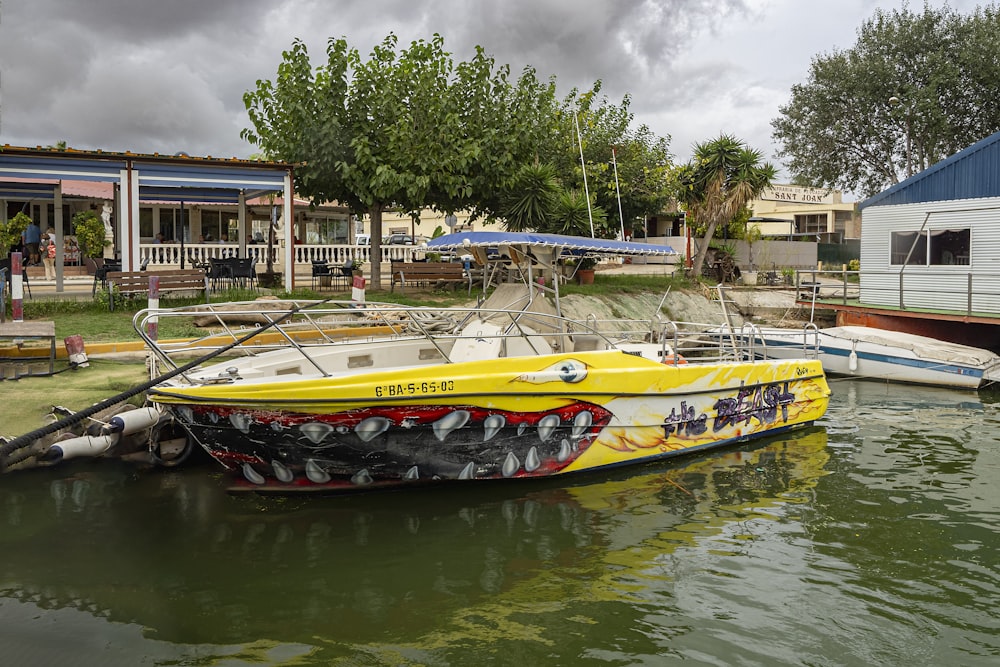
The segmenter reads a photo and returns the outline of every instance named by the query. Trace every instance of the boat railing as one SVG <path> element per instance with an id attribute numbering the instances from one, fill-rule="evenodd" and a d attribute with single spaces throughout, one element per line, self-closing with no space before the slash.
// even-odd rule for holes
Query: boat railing
<path id="1" fill-rule="evenodd" d="M 310 349 L 334 342 L 350 346 L 388 338 L 422 338 L 435 346 L 445 360 L 449 358 L 443 341 L 463 336 L 463 329 L 475 320 L 490 321 L 497 325 L 499 334 L 485 334 L 475 331 L 466 335 L 480 337 L 521 338 L 537 353 L 544 352 L 538 341 L 543 338 L 554 342 L 553 350 L 567 349 L 566 340 L 582 335 L 594 336 L 610 347 L 622 339 L 623 328 L 600 328 L 555 315 L 514 309 L 452 308 L 411 307 L 397 304 L 371 303 L 364 305 L 341 301 L 284 300 L 265 307 L 260 301 L 141 310 L 133 317 L 133 326 L 156 358 L 170 369 L 180 367 L 179 359 L 186 360 L 235 343 L 263 325 L 266 330 L 225 352 L 233 356 L 246 356 L 280 348 L 296 350 L 308 359 Z M 180 339 L 159 339 L 159 330 L 190 329 L 195 323 L 210 330 L 206 335 Z"/>
<path id="2" fill-rule="evenodd" d="M 813 322 L 807 322 L 803 327 L 803 352 L 806 358 L 818 359 L 820 348 L 820 334 L 818 326 Z"/>
<path id="3" fill-rule="evenodd" d="M 746 359 L 753 359 L 759 357 L 764 358 L 768 358 L 766 341 L 763 336 L 759 326 L 752 322 L 747 321 L 741 326 L 739 334 L 739 340 L 743 343 L 747 355 Z"/>
<path id="4" fill-rule="evenodd" d="M 751 358 L 748 348 L 748 341 L 742 337 L 735 335 L 726 325 L 690 322 L 674 322 L 678 329 L 672 342 L 673 347 L 686 356 L 707 361 L 739 361 Z"/>
<path id="5" fill-rule="evenodd" d="M 191 359 L 228 346 L 227 357 L 249 356 L 276 349 L 294 350 L 322 375 L 328 374 L 314 357 L 316 348 L 333 343 L 350 347 L 390 339 L 418 339 L 428 341 L 447 363 L 455 338 L 500 338 L 502 349 L 514 350 L 512 339 L 520 339 L 519 349 L 539 354 L 582 349 L 609 349 L 633 343 L 655 343 L 661 346 L 661 358 L 698 361 L 745 359 L 746 351 L 732 345 L 730 336 L 712 332 L 711 325 L 660 319 L 600 319 L 592 315 L 584 320 L 574 320 L 554 314 L 516 309 L 484 309 L 480 307 L 414 307 L 385 303 L 356 304 L 351 302 L 288 300 L 265 306 L 260 301 L 144 310 L 136 314 L 132 323 L 159 363 L 171 371 Z M 204 335 L 181 339 L 159 339 L 157 332 L 190 329 L 195 323 L 210 330 Z"/>
<path id="6" fill-rule="evenodd" d="M 773 358 L 768 349 L 768 333 L 752 322 L 745 322 L 739 330 L 737 338 L 743 343 L 746 359 L 758 358 L 763 359 Z M 801 335 L 800 344 L 803 359 L 818 359 L 820 348 L 820 334 L 818 326 L 812 322 L 806 322 L 801 330 L 789 329 L 779 329 L 783 334 L 796 337 Z"/>

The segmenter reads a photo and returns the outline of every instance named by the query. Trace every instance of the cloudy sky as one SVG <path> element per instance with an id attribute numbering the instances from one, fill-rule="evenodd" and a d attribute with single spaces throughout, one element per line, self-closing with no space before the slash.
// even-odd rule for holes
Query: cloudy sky
<path id="1" fill-rule="evenodd" d="M 693 144 L 727 133 L 736 135 L 777 163 L 770 124 L 795 83 L 805 82 L 812 57 L 854 45 L 858 28 L 877 8 L 898 9 L 904 0 L 85 0 L 0 0 L 0 143 L 21 146 L 50 145 L 63 140 L 73 148 L 245 158 L 256 150 L 238 137 L 249 123 L 241 97 L 259 79 L 274 79 L 281 54 L 298 37 L 307 44 L 314 64 L 322 63 L 327 38 L 343 37 L 364 55 L 392 31 L 403 45 L 440 33 L 455 60 L 468 60 L 477 44 L 515 72 L 531 64 L 543 79 L 555 75 L 562 94 L 603 80 L 603 93 L 616 102 L 629 93 L 636 119 L 663 137 L 669 135 L 676 161 L 689 160 Z M 980 4 L 971 0 L 951 0 L 949 5 L 965 13 Z M 912 0 L 910 8 L 919 12 L 923 0 Z"/>

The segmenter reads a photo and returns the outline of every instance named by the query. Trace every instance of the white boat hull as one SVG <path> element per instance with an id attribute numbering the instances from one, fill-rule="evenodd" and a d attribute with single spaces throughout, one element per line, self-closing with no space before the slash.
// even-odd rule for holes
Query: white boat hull
<path id="1" fill-rule="evenodd" d="M 763 328 L 754 330 L 754 356 L 778 359 L 803 358 L 818 358 L 828 374 L 965 389 L 975 389 L 1000 380 L 1000 356 L 983 349 L 959 345 L 921 336 L 858 326 L 848 326 L 823 329 L 797 329 Z M 742 336 L 752 335 L 744 332 Z"/>

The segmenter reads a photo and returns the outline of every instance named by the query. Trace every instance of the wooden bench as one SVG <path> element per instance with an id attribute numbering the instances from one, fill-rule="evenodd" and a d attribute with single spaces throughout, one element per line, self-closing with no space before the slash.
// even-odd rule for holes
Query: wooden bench
<path id="1" fill-rule="evenodd" d="M 472 286 L 472 276 L 465 272 L 463 264 L 459 263 L 437 262 L 395 262 L 391 262 L 391 277 L 390 290 L 394 290 L 394 285 L 398 282 L 404 291 L 407 283 L 412 285 L 425 284 L 449 284 L 453 286 L 462 283 L 467 284 L 470 294 Z"/>
<path id="2" fill-rule="evenodd" d="M 159 292 L 180 291 L 199 291 L 204 293 L 206 304 L 209 300 L 209 285 L 207 276 L 203 269 L 187 269 L 183 270 L 145 271 L 111 271 L 107 273 L 106 280 L 110 291 L 117 289 L 118 293 L 129 297 L 149 293 L 149 278 L 156 275 L 159 279 Z M 114 298 L 109 298 L 110 309 L 114 309 Z"/>

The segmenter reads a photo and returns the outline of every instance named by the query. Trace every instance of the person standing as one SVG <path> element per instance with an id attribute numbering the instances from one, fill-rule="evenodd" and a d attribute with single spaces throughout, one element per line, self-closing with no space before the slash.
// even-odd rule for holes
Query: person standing
<path id="1" fill-rule="evenodd" d="M 22 234 L 22 239 L 28 258 L 27 260 L 29 265 L 36 266 L 40 264 L 40 251 L 41 231 L 37 223 L 33 219 Z"/>
<path id="2" fill-rule="evenodd" d="M 55 230 L 51 227 L 42 235 L 41 248 L 42 261 L 45 269 L 45 280 L 56 280 L 55 261 L 56 257 Z"/>

